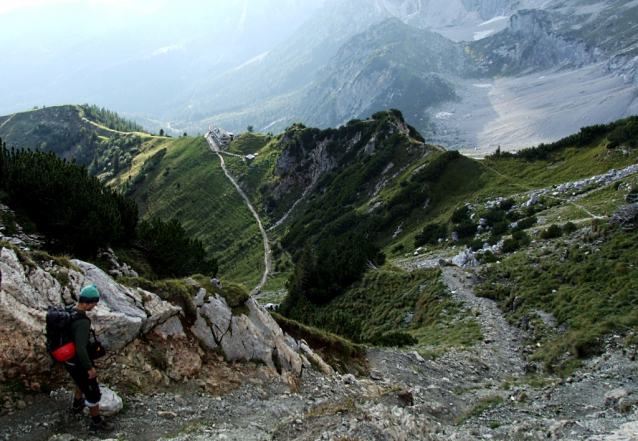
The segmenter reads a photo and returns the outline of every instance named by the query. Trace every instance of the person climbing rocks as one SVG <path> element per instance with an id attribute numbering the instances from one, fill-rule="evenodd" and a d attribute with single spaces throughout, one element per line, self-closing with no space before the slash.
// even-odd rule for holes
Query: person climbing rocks
<path id="1" fill-rule="evenodd" d="M 80 293 L 79 300 L 72 312 L 71 333 L 76 350 L 74 357 L 64 363 L 66 368 L 76 385 L 74 399 L 71 410 L 75 414 L 79 414 L 88 406 L 91 417 L 90 430 L 102 432 L 110 432 L 114 430 L 115 425 L 106 421 L 100 414 L 100 405 L 101 393 L 97 377 L 97 371 L 89 354 L 89 346 L 91 327 L 91 321 L 85 313 L 95 308 L 101 297 L 96 285 L 90 285 L 83 288 Z"/>

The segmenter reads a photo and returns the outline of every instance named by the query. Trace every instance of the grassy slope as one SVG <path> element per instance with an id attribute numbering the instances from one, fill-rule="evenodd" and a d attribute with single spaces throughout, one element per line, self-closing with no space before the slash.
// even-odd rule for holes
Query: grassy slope
<path id="1" fill-rule="evenodd" d="M 517 252 L 502 260 L 501 265 L 491 266 L 483 273 L 487 280 L 478 288 L 477 293 L 497 300 L 511 322 L 531 329 L 540 346 L 535 348 L 534 358 L 545 363 L 548 368 L 567 373 L 578 364 L 577 359 L 597 352 L 600 347 L 600 338 L 610 332 L 618 332 L 625 335 L 635 333 L 638 326 L 638 271 L 634 263 L 638 260 L 638 232 L 622 232 L 606 224 L 618 207 L 625 204 L 625 197 L 630 188 L 638 188 L 638 177 L 634 175 L 626 178 L 617 185 L 596 189 L 575 202 L 559 205 L 538 214 L 544 224 L 537 229 L 541 231 L 553 223 L 562 224 L 568 221 L 576 222 L 579 228 L 575 233 L 551 240 L 542 240 L 539 235 L 533 236 L 536 241 L 523 252 Z M 550 186 L 607 172 L 611 168 L 620 169 L 638 162 L 637 150 L 607 150 L 602 139 L 584 148 L 562 150 L 551 155 L 549 159 L 528 164 L 516 159 L 490 159 L 485 161 L 507 174 L 518 172 L 526 185 Z M 537 310 L 552 314 L 564 331 L 558 332 L 541 318 Z M 602 220 L 592 221 L 589 213 L 602 217 Z"/>
<path id="2" fill-rule="evenodd" d="M 634 158 L 630 155 L 623 154 L 621 150 L 609 150 L 604 147 L 604 139 L 600 138 L 586 146 L 578 148 L 566 148 L 553 153 L 549 159 L 532 162 L 514 158 L 487 158 L 482 162 L 487 166 L 493 168 L 501 174 L 510 178 L 513 182 L 517 182 L 521 189 L 541 188 L 586 178 L 607 172 L 611 169 L 621 169 L 635 162 Z"/>
<path id="3" fill-rule="evenodd" d="M 261 242 L 254 221 L 218 166 L 219 162 L 201 138 L 155 139 L 146 143 L 142 154 L 127 174 L 136 175 L 144 159 L 165 147 L 169 152 L 136 194 L 143 212 L 168 218 L 174 215 L 183 222 L 189 232 L 201 238 L 222 261 L 221 277 L 255 284 L 263 270 Z M 401 243 L 409 251 L 413 246 L 414 235 L 430 222 L 446 222 L 455 208 L 467 202 L 474 204 L 580 179 L 605 172 L 612 168 L 620 169 L 636 162 L 635 151 L 628 155 L 619 150 L 606 150 L 604 140 L 600 139 L 585 147 L 564 149 L 552 153 L 549 159 L 531 162 L 516 158 L 489 158 L 482 161 L 461 157 L 451 162 L 438 180 L 432 184 L 432 197 L 427 208 L 416 210 L 402 219 L 404 234 L 392 240 L 393 229 L 382 236 L 381 243 L 387 251 Z M 436 272 L 423 270 L 410 273 L 389 264 L 376 271 L 368 271 L 363 280 L 316 313 L 329 317 L 338 311 L 360 322 L 364 339 L 375 333 L 403 329 L 419 339 L 418 348 L 454 345 L 468 346 L 482 337 L 477 322 L 452 301 L 440 283 Z M 574 303 L 574 291 L 585 309 L 575 306 L 566 309 L 564 300 L 547 304 L 537 290 L 546 283 L 534 276 L 520 279 L 519 296 L 529 298 L 529 306 L 553 313 L 561 320 L 572 320 L 580 326 L 564 339 L 547 345 L 536 356 L 551 363 L 556 362 L 558 352 L 570 349 L 583 352 L 594 336 L 614 328 L 608 319 L 599 325 L 593 324 L 585 310 L 592 306 L 583 293 L 600 293 L 606 291 L 580 283 L 574 288 L 557 286 L 558 298 Z M 272 171 L 282 148 L 275 139 L 258 134 L 246 134 L 230 147 L 232 152 L 243 154 L 260 152 L 253 162 L 227 156 L 227 162 L 233 173 L 238 176 L 259 210 L 263 207 L 262 188 L 277 180 Z M 552 222 L 579 221 L 590 216 L 584 209 L 598 215 L 609 215 L 622 200 L 626 192 L 609 187 L 594 192 L 578 200 L 577 204 L 556 204 L 538 214 L 545 226 Z M 402 149 L 394 159 L 394 168 L 386 175 L 392 177 L 376 196 L 378 200 L 388 200 L 399 190 L 401 181 L 406 179 L 420 166 L 430 161 L 440 153 L 435 152 L 428 156 L 411 156 Z M 622 273 L 623 277 L 609 286 L 628 295 L 622 286 L 632 287 L 633 270 L 615 262 L 601 265 L 604 272 L 597 277 L 603 281 L 605 275 Z M 509 277 L 519 268 L 533 267 L 537 254 L 518 252 L 503 260 L 502 267 Z M 616 302 L 601 309 L 618 324 L 632 325 L 635 312 L 624 303 Z M 549 262 L 544 276 L 552 280 L 565 277 L 560 266 Z M 269 282 L 268 291 L 283 287 L 286 273 Z M 488 275 L 497 285 L 510 286 L 502 272 Z M 530 311 L 522 309 L 510 315 L 514 323 Z M 367 210 L 369 199 L 357 200 L 358 210 Z M 300 208 L 312 206 L 314 198 L 310 197 Z M 628 254 L 620 259 L 632 256 L 632 247 L 624 246 Z M 631 238 L 625 237 L 614 242 L 631 243 Z M 617 315 L 620 305 L 627 310 L 627 314 Z M 611 244 L 606 255 L 619 247 Z M 446 243 L 433 247 L 445 251 Z M 568 269 L 578 277 L 576 266 Z M 405 321 L 414 312 L 413 322 Z M 497 290 L 487 295 L 498 297 Z"/>
<path id="4" fill-rule="evenodd" d="M 609 331 L 629 332 L 638 326 L 638 316 L 635 263 L 638 258 L 636 233 L 620 233 L 587 221 L 590 215 L 608 216 L 621 204 L 628 189 L 638 187 L 636 176 L 625 179 L 621 186 L 599 189 L 572 203 L 556 204 L 538 214 L 541 230 L 552 223 L 576 222 L 583 227 L 574 237 L 536 242 L 525 252 L 515 252 L 485 274 L 489 281 L 478 291 L 500 301 L 514 324 L 529 318 L 535 323 L 542 346 L 535 356 L 551 365 L 570 366 L 570 356 L 584 355 L 595 350 L 599 337 Z M 209 251 L 220 260 L 221 278 L 255 286 L 263 271 L 263 247 L 256 223 L 244 203 L 221 170 L 217 156 L 212 153 L 203 138 L 161 138 L 144 135 L 141 151 L 130 167 L 109 183 L 122 188 L 139 174 L 145 160 L 165 147 L 168 152 L 133 195 L 140 205 L 141 215 L 179 219 L 191 236 L 201 239 Z M 415 210 L 401 219 L 403 231 L 396 239 L 392 238 L 396 225 L 382 235 L 379 242 L 388 251 L 401 243 L 407 251 L 413 248 L 414 235 L 430 222 L 446 222 L 456 207 L 467 202 L 474 204 L 589 177 L 638 162 L 636 149 L 605 149 L 605 139 L 600 138 L 583 147 L 561 149 L 550 154 L 549 159 L 530 162 L 522 159 L 493 157 L 478 161 L 463 157 L 453 160 L 432 187 L 432 197 L 427 207 Z M 323 309 L 326 316 L 338 311 L 360 320 L 364 334 L 403 329 L 420 339 L 419 345 L 469 345 L 481 336 L 475 320 L 470 316 L 462 325 L 451 316 L 465 314 L 457 305 L 453 304 L 433 271 L 406 272 L 389 264 L 376 271 L 369 271 L 360 282 Z M 253 162 L 229 157 L 227 162 L 235 175 L 239 176 L 258 210 L 263 210 L 262 190 L 277 180 L 272 171 L 284 147 L 277 143 L 280 138 L 245 133 L 231 147 L 232 152 L 243 154 L 260 152 Z M 388 181 L 375 196 L 379 201 L 388 201 L 415 170 L 438 155 L 435 149 L 430 156 L 409 148 L 398 150 L 387 173 Z M 551 313 L 569 329 L 562 337 L 543 325 L 534 312 L 535 308 Z M 33 117 L 43 115 L 42 111 L 17 114 L 5 125 L 6 129 L 28 132 Z M 46 109 L 47 118 L 57 115 L 75 123 L 74 105 Z M 286 277 L 285 269 L 266 286 L 270 291 L 283 287 Z M 362 194 L 355 204 L 359 212 L 366 212 L 371 193 Z M 286 253 L 276 248 L 276 263 L 287 262 Z M 310 196 L 297 213 L 312 206 L 317 197 Z M 513 297 L 525 300 L 523 306 L 511 310 Z M 281 205 L 290 206 L 300 194 L 296 192 Z M 412 311 L 415 319 L 409 323 L 405 320 Z M 434 247 L 444 251 L 445 243 Z"/>
<path id="5" fill-rule="evenodd" d="M 629 188 L 638 188 L 638 177 L 630 176 L 617 186 L 609 186 L 590 192 L 573 203 L 560 203 L 551 199 L 546 209 L 538 213 L 541 225 L 529 231 L 535 241 L 527 251 L 520 251 L 502 259 L 502 264 L 483 274 L 489 280 L 478 289 L 481 294 L 498 300 L 513 323 L 520 324 L 524 317 L 530 317 L 542 333 L 538 337 L 542 344 L 535 357 L 558 369 L 573 365 L 574 358 L 596 351 L 597 339 L 608 332 L 628 332 L 638 326 L 638 277 L 634 263 L 638 258 L 637 233 L 623 233 L 604 227 L 589 228 L 592 223 L 590 213 L 608 218 L 624 200 Z M 387 252 L 400 242 L 410 249 L 415 231 L 430 221 L 446 222 L 456 206 L 468 202 L 479 205 L 487 200 L 519 194 L 518 204 L 528 198 L 523 192 L 583 179 L 615 169 L 621 169 L 638 162 L 638 151 L 623 149 L 608 150 L 604 139 L 599 139 L 586 146 L 555 151 L 545 160 L 531 162 L 515 158 L 489 158 L 480 162 L 463 157 L 452 162 L 436 184 L 429 211 L 421 216 L 415 215 L 404 219 L 405 236 L 395 241 L 388 241 Z M 450 299 L 435 275 L 422 270 L 408 273 L 389 264 L 377 271 L 369 270 L 362 281 L 354 285 L 340 297 L 319 309 L 318 314 L 327 317 L 342 313 L 361 323 L 363 339 L 374 333 L 403 329 L 419 339 L 419 347 L 457 345 L 466 346 L 481 338 L 479 324 Z M 543 242 L 538 234 L 552 223 L 563 224 L 572 220 L 583 228 L 572 237 Z M 541 310 L 555 315 L 559 324 L 566 323 L 569 331 L 561 335 L 543 326 L 533 310 Z M 512 311 L 514 297 L 523 300 L 523 306 Z M 451 245 L 444 243 L 433 247 L 444 252 Z M 411 311 L 415 316 L 410 324 L 405 319 Z M 456 314 L 463 322 L 451 320 Z"/>
<path id="6" fill-rule="evenodd" d="M 263 255 L 263 246 L 257 225 L 245 204 L 220 167 L 220 160 L 209 148 L 203 137 L 187 138 L 151 138 L 143 144 L 142 150 L 130 169 L 119 175 L 111 184 L 121 188 L 129 178 L 134 179 L 139 173 L 144 161 L 163 148 L 167 148 L 167 153 L 132 196 L 138 201 L 141 216 L 156 216 L 166 219 L 177 218 L 190 236 L 202 240 L 209 253 L 217 257 L 220 263 L 220 278 L 244 283 L 249 287 L 256 285 L 264 270 Z"/>

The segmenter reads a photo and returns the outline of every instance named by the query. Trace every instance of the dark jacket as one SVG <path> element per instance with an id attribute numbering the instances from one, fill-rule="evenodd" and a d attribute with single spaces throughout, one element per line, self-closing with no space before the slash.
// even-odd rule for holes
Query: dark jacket
<path id="1" fill-rule="evenodd" d="M 89 344 L 90 336 L 91 322 L 84 312 L 74 308 L 73 312 L 76 316 L 71 325 L 71 333 L 76 349 L 76 353 L 74 359 L 76 361 L 80 364 L 88 371 L 94 367 L 92 362 L 89 357 L 87 350 Z"/>

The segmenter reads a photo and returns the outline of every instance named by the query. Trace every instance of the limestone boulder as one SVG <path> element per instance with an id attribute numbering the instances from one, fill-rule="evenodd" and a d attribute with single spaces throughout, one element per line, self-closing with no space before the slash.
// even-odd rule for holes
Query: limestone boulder
<path id="1" fill-rule="evenodd" d="M 112 416 L 120 412 L 123 408 L 123 402 L 122 398 L 118 395 L 111 389 L 105 386 L 100 385 L 100 389 L 102 396 L 100 402 L 100 414 L 104 416 Z"/>
<path id="2" fill-rule="evenodd" d="M 3 337 L 0 341 L 0 382 L 19 374 L 41 371 L 42 367 L 50 365 L 50 358 L 44 346 L 44 323 L 47 307 L 62 303 L 61 287 L 55 278 L 39 268 L 29 265 L 23 264 L 13 250 L 8 248 L 1 248 L 0 253 L 0 326 L 3 330 Z M 37 284 L 32 284 L 29 278 L 39 280 Z"/>
<path id="3" fill-rule="evenodd" d="M 81 269 L 84 277 L 75 288 L 79 292 L 83 286 L 95 284 L 100 292 L 100 301 L 97 306 L 92 312 L 91 318 L 97 334 L 107 350 L 116 350 L 120 349 L 134 339 L 141 333 L 146 333 L 155 326 L 165 322 L 171 317 L 179 313 L 181 308 L 164 301 L 153 293 L 144 290 L 130 288 L 120 285 L 95 265 L 77 260 L 71 261 Z"/>
<path id="4" fill-rule="evenodd" d="M 218 346 L 216 342 L 211 328 L 205 318 L 198 313 L 197 318 L 191 328 L 191 332 L 207 347 L 213 349 Z"/>
<path id="5" fill-rule="evenodd" d="M 63 306 L 76 302 L 80 291 L 85 285 L 96 284 L 101 294 L 101 301 L 89 314 L 98 337 L 108 350 L 118 350 L 132 341 L 140 334 L 168 321 L 181 312 L 180 308 L 163 301 L 153 293 L 131 289 L 118 284 L 100 269 L 91 264 L 74 259 L 72 268 L 61 267 L 52 261 L 39 265 L 24 256 L 20 258 L 12 248 L 0 248 L 0 325 L 3 330 L 3 337 L 0 341 L 0 381 L 22 374 L 36 374 L 49 370 L 52 362 L 45 348 L 45 319 L 47 310 L 52 306 Z M 172 322 L 173 333 L 181 332 Z M 63 280 L 65 287 L 60 284 L 59 279 Z"/>
<path id="6" fill-rule="evenodd" d="M 159 324 L 163 324 L 170 318 L 175 316 L 181 312 L 181 308 L 163 300 L 154 293 L 137 288 L 142 296 L 143 306 L 147 316 L 144 320 L 142 332 L 146 333 L 151 329 L 155 327 Z"/>
<path id="7" fill-rule="evenodd" d="M 208 302 L 198 309 L 198 313 L 207 318 L 213 332 L 215 341 L 220 342 L 228 332 L 230 328 L 232 317 L 232 312 L 230 308 L 227 304 L 224 298 L 217 295 L 214 297 L 212 296 L 208 297 Z"/>
<path id="8" fill-rule="evenodd" d="M 163 323 L 154 328 L 152 332 L 153 332 L 161 337 L 165 340 L 172 336 L 178 337 L 185 338 L 186 336 L 184 329 L 180 320 L 178 316 L 173 316 Z"/>
<path id="9" fill-rule="evenodd" d="M 221 346 L 227 361 L 260 361 L 274 369 L 279 369 L 297 376 L 301 375 L 305 363 L 300 351 L 312 357 L 325 371 L 331 371 L 330 367 L 308 348 L 301 345 L 290 336 L 285 334 L 268 312 L 250 297 L 243 305 L 248 309 L 247 313 L 235 315 L 224 299 L 218 295 L 207 297 L 206 303 L 201 303 L 206 296 L 200 292 L 195 299 L 196 305 L 201 304 L 197 309 L 197 318 L 190 330 L 208 347 L 214 347 Z"/>

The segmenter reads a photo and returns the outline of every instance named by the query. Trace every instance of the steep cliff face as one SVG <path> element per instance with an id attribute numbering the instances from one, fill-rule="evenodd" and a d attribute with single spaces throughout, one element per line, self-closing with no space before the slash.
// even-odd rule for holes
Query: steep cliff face
<path id="1" fill-rule="evenodd" d="M 508 28 L 504 31 L 494 36 L 470 45 L 473 51 L 484 56 L 483 63 L 492 73 L 503 73 L 528 69 L 539 69 L 563 67 L 576 68 L 599 61 L 602 57 L 602 53 L 591 46 L 575 33 L 559 33 L 558 26 L 563 23 L 563 18 L 559 14 L 538 10 L 525 10 L 517 13 L 510 17 Z"/>
<path id="2" fill-rule="evenodd" d="M 519 9 L 539 5 L 528 0 L 521 1 L 509 0 L 376 0 L 375 5 L 378 10 L 384 11 L 412 25 L 426 28 L 441 29 L 445 27 L 474 24 L 489 20 L 497 16 L 508 15 Z"/>
<path id="3" fill-rule="evenodd" d="M 512 0 L 462 0 L 461 2 L 465 8 L 469 11 L 477 12 L 482 19 L 488 20 L 500 15 L 504 15 L 510 13 L 515 8 L 519 8 L 523 6 L 522 4 L 531 2 L 523 2 Z M 537 5 L 540 2 L 536 2 Z"/>

